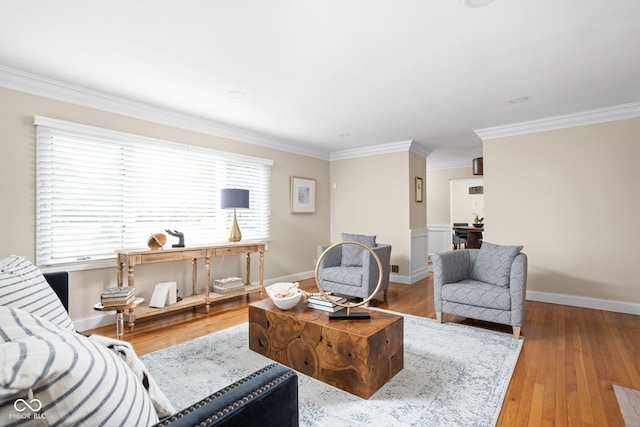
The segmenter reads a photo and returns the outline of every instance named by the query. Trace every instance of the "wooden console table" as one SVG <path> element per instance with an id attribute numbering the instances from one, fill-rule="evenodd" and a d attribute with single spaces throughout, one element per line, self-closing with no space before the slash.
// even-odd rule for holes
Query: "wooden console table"
<path id="1" fill-rule="evenodd" d="M 135 318 L 142 318 L 193 307 L 204 305 L 206 312 L 209 312 L 211 303 L 228 299 L 234 297 L 258 292 L 261 299 L 264 288 L 264 259 L 265 243 L 244 243 L 159 249 L 155 250 L 143 249 L 130 250 L 126 249 L 116 251 L 117 273 L 117 281 L 118 287 L 123 287 L 124 265 L 128 265 L 128 286 L 135 286 L 135 279 L 134 270 L 135 266 L 141 264 L 176 261 L 188 259 L 192 259 L 192 295 L 184 296 L 182 300 L 174 304 L 160 308 L 155 308 L 144 306 L 135 309 Z M 210 258 L 228 255 L 240 255 L 246 253 L 246 281 L 243 287 L 223 293 L 216 293 L 211 291 L 211 269 Z M 252 285 L 250 278 L 250 267 L 251 253 L 259 253 L 260 261 L 259 275 L 259 285 Z M 204 258 L 206 273 L 204 294 L 197 292 L 197 258 Z M 129 318 L 133 318 L 132 312 Z"/>

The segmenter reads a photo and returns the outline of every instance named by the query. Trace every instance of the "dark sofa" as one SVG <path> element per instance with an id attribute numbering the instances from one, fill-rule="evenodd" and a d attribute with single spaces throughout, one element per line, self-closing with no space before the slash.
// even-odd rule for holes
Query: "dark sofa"
<path id="1" fill-rule="evenodd" d="M 206 397 L 186 408 L 160 421 L 159 426 L 250 426 L 269 427 L 299 426 L 298 406 L 298 381 L 296 372 L 284 366 L 275 363 L 265 367 Z M 68 274 L 64 272 L 44 273 L 46 280 L 59 297 L 64 306 L 68 311 Z"/>

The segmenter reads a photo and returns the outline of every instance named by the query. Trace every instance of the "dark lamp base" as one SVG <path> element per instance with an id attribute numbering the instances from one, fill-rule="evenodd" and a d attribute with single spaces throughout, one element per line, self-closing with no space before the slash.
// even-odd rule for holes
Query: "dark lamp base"
<path id="1" fill-rule="evenodd" d="M 348 314 L 344 312 L 329 313 L 329 320 L 365 320 L 370 319 L 370 314 L 367 312 L 352 312 Z"/>

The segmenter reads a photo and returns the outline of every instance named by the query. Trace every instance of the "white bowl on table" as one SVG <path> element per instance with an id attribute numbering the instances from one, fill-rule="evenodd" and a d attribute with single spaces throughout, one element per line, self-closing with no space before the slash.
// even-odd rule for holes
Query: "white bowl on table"
<path id="1" fill-rule="evenodd" d="M 288 310 L 294 308 L 299 302 L 302 296 L 299 290 L 292 290 L 297 286 L 293 283 L 279 282 L 265 288 L 266 292 L 277 307 L 282 310 Z M 277 295 L 285 292 L 291 289 L 292 291 L 290 295 L 282 297 Z"/>

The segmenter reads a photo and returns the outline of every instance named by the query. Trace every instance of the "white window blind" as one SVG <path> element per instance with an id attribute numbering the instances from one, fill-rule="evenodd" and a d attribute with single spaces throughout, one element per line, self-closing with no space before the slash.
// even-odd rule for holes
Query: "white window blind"
<path id="1" fill-rule="evenodd" d="M 48 266 L 114 258 L 116 249 L 145 247 L 150 234 L 170 229 L 184 232 L 187 246 L 227 241 L 233 213 L 220 208 L 220 193 L 222 188 L 240 188 L 250 190 L 250 209 L 238 211 L 238 222 L 245 240 L 268 240 L 270 236 L 270 170 L 273 161 L 159 140 L 37 116 L 34 120 L 37 140 L 36 169 L 37 178 L 36 201 L 36 257 L 38 266 Z M 177 242 L 177 238 L 169 236 L 167 246 Z"/>

